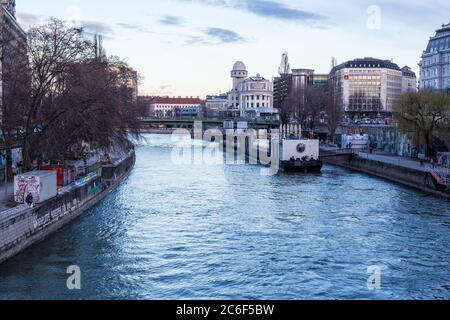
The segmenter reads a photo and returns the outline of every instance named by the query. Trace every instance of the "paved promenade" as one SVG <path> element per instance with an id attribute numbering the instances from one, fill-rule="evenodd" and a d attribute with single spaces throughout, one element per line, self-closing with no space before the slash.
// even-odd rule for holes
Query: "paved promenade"
<path id="1" fill-rule="evenodd" d="M 357 155 L 363 158 L 369 159 L 372 160 L 391 164 L 409 168 L 417 170 L 426 172 L 428 170 L 427 166 L 423 165 L 422 166 L 420 162 L 414 160 L 393 155 L 378 154 L 376 153 L 372 154 L 365 152 L 358 152 Z"/>
<path id="2" fill-rule="evenodd" d="M 357 155 L 361 157 L 372 160 L 391 164 L 416 170 L 424 172 L 428 172 L 431 170 L 445 177 L 450 175 L 450 168 L 448 168 L 437 166 L 433 166 L 432 164 L 428 163 L 421 164 L 420 161 L 418 161 L 406 158 L 393 155 L 381 154 L 378 153 L 370 154 L 366 152 L 358 152 Z"/>

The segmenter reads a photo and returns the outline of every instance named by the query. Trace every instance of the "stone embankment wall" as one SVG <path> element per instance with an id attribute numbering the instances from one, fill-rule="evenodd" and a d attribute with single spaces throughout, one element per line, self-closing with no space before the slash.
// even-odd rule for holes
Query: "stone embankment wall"
<path id="1" fill-rule="evenodd" d="M 32 209 L 26 205 L 22 205 L 10 210 L 0 212 L 0 264 L 59 229 L 82 214 L 83 212 L 99 202 L 126 177 L 133 167 L 135 162 L 135 155 L 133 150 L 123 161 L 114 165 L 104 166 L 102 169 L 102 176 L 92 180 L 87 184 L 60 195 Z"/>
<path id="2" fill-rule="evenodd" d="M 445 198 L 450 199 L 450 190 L 442 191 L 438 191 L 437 188 L 436 182 L 433 178 L 430 173 L 396 165 L 363 158 L 354 155 L 350 157 L 337 157 L 324 160 L 327 163 L 341 166 L 353 170 L 365 173 L 398 183 L 410 187 Z"/>

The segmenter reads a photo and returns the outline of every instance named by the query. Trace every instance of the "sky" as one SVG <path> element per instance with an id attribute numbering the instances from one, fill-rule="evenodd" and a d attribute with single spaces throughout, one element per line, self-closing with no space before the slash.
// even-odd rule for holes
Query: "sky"
<path id="1" fill-rule="evenodd" d="M 244 61 L 250 76 L 258 74 L 270 79 L 277 74 L 282 52 L 288 51 L 291 67 L 314 69 L 318 73 L 329 73 L 332 57 L 336 57 L 339 63 L 356 58 L 369 57 L 392 60 L 401 67 L 408 65 L 417 73 L 421 54 L 426 47 L 428 40 L 442 24 L 450 23 L 450 0 L 381 0 L 375 1 L 355 0 L 129 0 L 16 0 L 18 21 L 26 30 L 43 23 L 51 16 L 84 27 L 87 32 L 102 34 L 107 54 L 121 57 L 140 73 L 142 78 L 139 89 L 141 95 L 186 96 L 203 97 L 226 92 L 231 89 L 230 72 L 235 61 Z"/>

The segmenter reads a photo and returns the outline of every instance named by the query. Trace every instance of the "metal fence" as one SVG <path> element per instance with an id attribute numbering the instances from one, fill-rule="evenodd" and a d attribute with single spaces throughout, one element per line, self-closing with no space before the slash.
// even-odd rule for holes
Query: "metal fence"
<path id="1" fill-rule="evenodd" d="M 429 171 L 431 171 L 435 173 L 440 176 L 443 182 L 450 186 L 450 168 L 445 166 L 435 165 L 427 163 L 426 165 L 425 163 L 425 168 Z"/>

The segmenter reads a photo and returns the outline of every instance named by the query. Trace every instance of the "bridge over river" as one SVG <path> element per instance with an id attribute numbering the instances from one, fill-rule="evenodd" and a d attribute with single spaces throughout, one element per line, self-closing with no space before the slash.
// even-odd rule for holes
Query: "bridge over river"
<path id="1" fill-rule="evenodd" d="M 184 118 L 168 119 L 142 118 L 141 122 L 143 125 L 144 129 L 160 128 L 175 129 L 181 128 L 188 129 L 193 129 L 196 122 L 202 123 L 203 129 L 216 128 L 223 128 L 224 121 L 228 120 L 212 119 L 199 119 L 201 118 L 189 119 Z M 247 121 L 249 128 L 256 129 L 275 129 L 280 127 L 281 123 L 278 121 Z M 234 121 L 235 125 L 239 119 Z"/>
<path id="2" fill-rule="evenodd" d="M 280 121 L 245 120 L 209 119 L 202 119 L 198 118 L 192 119 L 181 118 L 171 119 L 143 118 L 141 119 L 142 127 L 142 131 L 147 132 L 153 132 L 156 130 L 190 129 L 193 129 L 196 122 L 202 123 L 203 130 L 217 128 L 224 129 L 224 121 L 234 121 L 234 128 L 237 129 L 237 123 L 240 121 L 247 122 L 249 128 L 258 130 L 279 129 L 281 125 Z M 326 139 L 328 132 L 326 125 L 317 125 L 312 131 L 313 135 L 322 139 Z M 310 136 L 311 130 L 303 130 L 304 137 Z"/>

